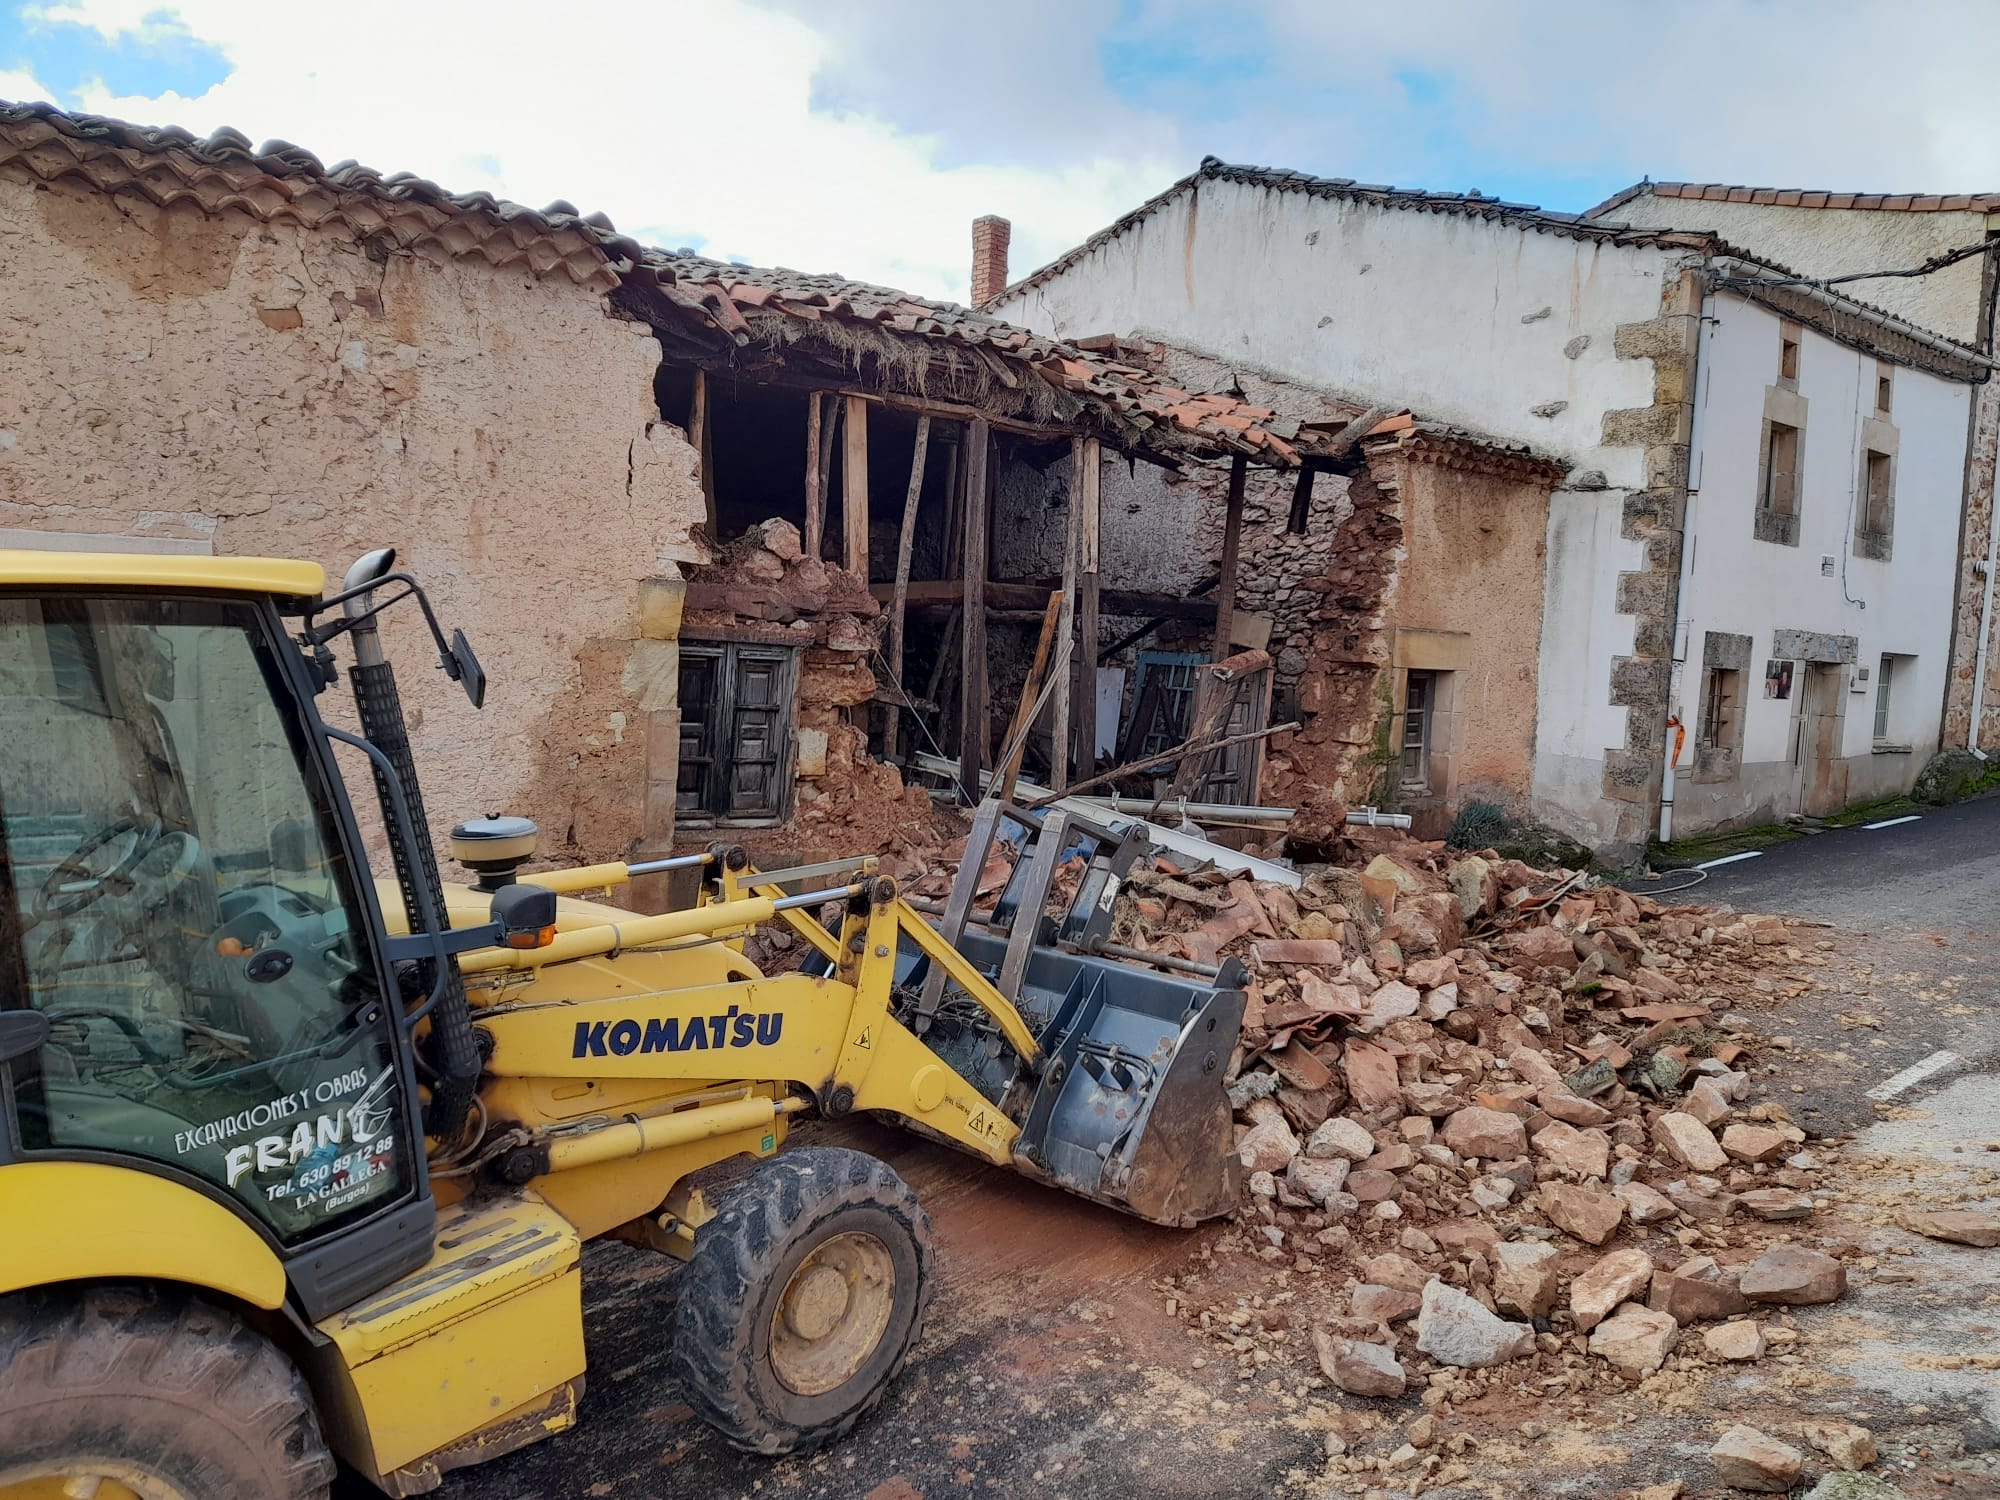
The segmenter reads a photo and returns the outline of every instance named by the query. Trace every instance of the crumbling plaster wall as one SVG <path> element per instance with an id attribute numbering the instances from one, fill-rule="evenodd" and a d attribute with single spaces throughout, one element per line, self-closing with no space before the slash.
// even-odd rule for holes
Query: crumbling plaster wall
<path id="1" fill-rule="evenodd" d="M 679 572 L 702 508 L 693 449 L 657 415 L 651 388 L 660 348 L 646 328 L 608 316 L 602 297 L 570 283 L 367 248 L 344 235 L 148 203 L 0 177 L 0 528 L 202 539 L 220 553 L 281 555 L 322 561 L 334 587 L 355 555 L 384 544 L 427 586 L 446 623 L 466 629 L 491 678 L 483 714 L 441 675 L 411 606 L 392 610 L 387 622 L 435 826 L 502 808 L 535 817 L 554 857 L 613 858 L 671 833 L 645 824 L 649 741 L 671 751 Z"/>
<path id="2" fill-rule="evenodd" d="M 1516 817 L 1529 811 L 1534 768 L 1538 664 L 1543 626 L 1542 594 L 1550 492 L 1548 479 L 1523 478 L 1454 453 L 1426 452 L 1420 443 L 1405 449 L 1396 475 L 1404 529 L 1404 560 L 1386 621 L 1396 634 L 1396 664 L 1402 668 L 1450 671 L 1449 730 L 1433 734 L 1433 792 L 1440 823 L 1469 798 L 1495 803 Z M 1439 757 L 1448 762 L 1449 778 L 1434 774 Z"/>
<path id="3" fill-rule="evenodd" d="M 1603 223 L 1714 232 L 1730 243 L 1807 275 L 1824 276 L 1916 266 L 1940 252 L 1981 241 L 1987 233 L 1988 215 L 1970 212 L 1835 209 L 1792 207 L 1670 198 L 1643 193 L 1603 214 Z M 1975 257 L 1922 277 L 1870 280 L 1847 288 L 1860 299 L 1960 341 L 1971 342 L 1978 332 L 1978 302 L 1984 257 Z"/>

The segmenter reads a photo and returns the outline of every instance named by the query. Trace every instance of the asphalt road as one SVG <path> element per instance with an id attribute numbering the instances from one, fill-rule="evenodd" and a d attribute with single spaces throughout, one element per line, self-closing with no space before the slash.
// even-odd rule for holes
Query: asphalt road
<path id="1" fill-rule="evenodd" d="M 1686 900 L 1813 918 L 1866 934 L 1941 928 L 1992 938 L 2000 928 L 2000 796 L 1922 812 L 1916 820 L 1873 829 L 1862 827 L 1830 830 L 1776 845 L 1751 858 L 1711 867 L 1704 883 L 1686 892 Z M 1678 871 L 1662 878 L 1660 885 L 1678 885 L 1683 877 Z"/>

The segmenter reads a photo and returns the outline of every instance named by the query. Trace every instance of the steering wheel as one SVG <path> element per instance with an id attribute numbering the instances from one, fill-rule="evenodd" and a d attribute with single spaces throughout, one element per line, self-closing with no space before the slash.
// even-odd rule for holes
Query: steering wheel
<path id="1" fill-rule="evenodd" d="M 134 874 L 161 845 L 169 839 L 179 841 L 171 868 L 157 872 L 162 879 L 190 874 L 200 858 L 200 845 L 193 835 L 181 829 L 168 829 L 158 816 L 128 815 L 90 835 L 53 869 L 34 899 L 30 924 L 74 916 L 109 894 L 128 894 L 135 886 Z M 89 862 L 91 856 L 128 838 L 132 846 L 106 870 L 93 869 Z"/>

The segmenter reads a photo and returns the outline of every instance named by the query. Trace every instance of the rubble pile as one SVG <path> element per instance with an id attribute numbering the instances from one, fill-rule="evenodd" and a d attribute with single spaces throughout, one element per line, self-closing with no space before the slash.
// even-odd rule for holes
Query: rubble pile
<path id="1" fill-rule="evenodd" d="M 1523 1394 L 1541 1400 L 1646 1384 L 1652 1390 L 1769 1358 L 1787 1360 L 1800 1337 L 1793 1310 L 1840 1299 L 1859 1248 L 1806 1244 L 1822 1174 L 1839 1162 L 1839 1144 L 1809 1140 L 1781 1103 L 1752 1101 L 1753 1081 L 1782 1045 L 1734 1005 L 1769 989 L 1758 972 L 1800 957 L 1783 920 L 1662 904 L 1573 874 L 1373 833 L 1364 869 L 1315 868 L 1298 889 L 1158 867 L 1127 883 L 1117 940 L 1206 962 L 1238 958 L 1248 972 L 1246 1026 L 1228 1076 L 1248 1197 L 1216 1256 L 1250 1254 L 1274 1268 L 1261 1293 L 1205 1311 L 1173 1281 L 1164 1286 L 1186 1320 L 1253 1379 L 1278 1355 L 1298 1310 L 1308 1306 L 1311 1352 L 1326 1383 L 1352 1397 L 1391 1399 L 1419 1390 L 1430 1414 Z M 1716 1468 L 1741 1488 L 1754 1470 L 1776 1490 L 1798 1480 L 1785 1444 L 1743 1428 L 1717 1447 Z M 1448 1484 L 1454 1455 L 1407 1445 L 1410 1476 Z M 1334 1456 L 1328 1474 L 1366 1475 L 1397 1459 Z M 1954 1220 L 1934 1226 L 1975 1244 L 1984 1227 Z"/>

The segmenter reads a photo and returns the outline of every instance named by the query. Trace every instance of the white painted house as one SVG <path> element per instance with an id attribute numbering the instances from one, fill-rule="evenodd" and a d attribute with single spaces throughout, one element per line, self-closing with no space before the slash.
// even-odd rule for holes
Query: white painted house
<path id="1" fill-rule="evenodd" d="M 1408 408 L 1531 447 L 1569 466 L 1549 509 L 1529 814 L 1616 856 L 1631 856 L 1659 827 L 1669 784 L 1679 831 L 1818 810 L 1907 786 L 1939 739 L 1971 387 L 1989 368 L 1974 351 L 1855 301 L 1802 286 L 1709 233 L 1635 227 L 1462 195 L 1400 190 L 1209 161 L 1201 169 L 986 304 L 1001 317 L 1072 339 L 1111 334 L 1156 339 L 1360 404 Z"/>

